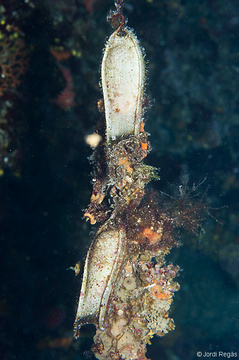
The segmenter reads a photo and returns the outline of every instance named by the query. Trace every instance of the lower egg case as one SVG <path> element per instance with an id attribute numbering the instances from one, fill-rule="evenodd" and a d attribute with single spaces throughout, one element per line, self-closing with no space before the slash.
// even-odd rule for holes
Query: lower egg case
<path id="1" fill-rule="evenodd" d="M 124 229 L 114 230 L 113 224 L 108 224 L 100 228 L 89 249 L 86 260 L 84 269 L 83 280 L 77 313 L 75 323 L 75 331 L 78 332 L 81 326 L 91 323 L 97 325 L 102 331 L 105 327 L 104 319 L 108 301 L 113 286 L 123 262 L 126 244 L 126 237 Z"/>

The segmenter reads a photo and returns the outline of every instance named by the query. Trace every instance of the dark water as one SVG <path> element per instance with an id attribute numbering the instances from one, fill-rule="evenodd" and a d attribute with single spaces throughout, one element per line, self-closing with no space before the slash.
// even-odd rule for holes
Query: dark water
<path id="1" fill-rule="evenodd" d="M 1 169 L 0 230 L 1 234 L 0 359 L 11 360 L 86 359 L 95 357 L 89 352 L 95 327 L 82 328 L 82 337 L 76 342 L 71 342 L 72 330 L 81 281 L 69 268 L 80 260 L 82 265 L 90 242 L 90 226 L 81 218 L 90 198 L 92 167 L 87 158 L 93 153 L 84 141 L 85 136 L 93 132 L 100 117 L 96 104 L 101 97 L 99 68 L 105 40 L 112 30 L 105 17 L 113 3 L 107 0 L 35 1 L 23 2 L 2 0 L 0 31 L 7 37 L 16 33 L 24 42 L 28 59 L 27 70 L 21 78 L 20 84 L 4 90 L 0 99 L 0 152 Z M 151 133 L 152 151 L 146 162 L 160 168 L 161 180 L 151 186 L 175 197 L 180 184 L 180 174 L 187 169 L 190 187 L 206 179 L 199 190 L 210 209 L 198 234 L 179 233 L 183 246 L 171 252 L 169 259 L 183 269 L 178 280 L 182 288 L 175 295 L 171 313 L 176 325 L 176 330 L 162 338 L 154 338 L 146 356 L 154 360 L 163 360 L 209 358 L 234 358 L 239 356 L 239 235 L 239 157 L 239 1 L 181 1 L 137 0 L 127 2 L 125 6 L 129 26 L 133 27 L 145 50 L 147 63 L 147 75 L 146 104 L 148 104 L 146 130 Z M 59 59 L 60 48 L 64 50 L 64 59 Z M 15 52 L 18 45 L 8 41 Z M 62 90 L 65 97 L 58 98 Z"/>

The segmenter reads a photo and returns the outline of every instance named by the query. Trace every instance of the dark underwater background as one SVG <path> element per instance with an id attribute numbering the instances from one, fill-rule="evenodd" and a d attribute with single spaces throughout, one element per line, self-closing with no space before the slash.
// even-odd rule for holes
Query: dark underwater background
<path id="1" fill-rule="evenodd" d="M 82 280 L 69 268 L 79 261 L 82 268 L 91 239 L 91 227 L 82 217 L 91 195 L 91 172 L 93 168 L 88 159 L 93 152 L 85 142 L 85 136 L 94 132 L 100 117 L 96 104 L 102 97 L 100 86 L 100 66 L 104 44 L 112 29 L 105 17 L 114 6 L 111 0 L 0 0 L 0 252 L 0 360 L 72 360 L 95 359 L 90 350 L 95 326 L 87 326 L 81 330 L 82 335 L 78 341 L 72 341 L 74 319 Z M 239 357 L 239 113 L 239 0 L 132 0 L 125 2 L 124 12 L 145 51 L 147 65 L 146 108 L 146 129 L 151 135 L 152 150 L 146 161 L 160 169 L 160 181 L 153 182 L 150 186 L 175 198 L 186 172 L 189 187 L 203 182 L 198 190 L 208 207 L 202 227 L 195 235 L 182 230 L 177 235 L 184 246 L 172 250 L 167 260 L 179 265 L 182 271 L 178 281 L 182 287 L 175 295 L 171 313 L 177 328 L 163 338 L 155 337 L 148 348 L 147 357 L 153 360 L 190 360 L 201 357 L 232 358 Z"/>

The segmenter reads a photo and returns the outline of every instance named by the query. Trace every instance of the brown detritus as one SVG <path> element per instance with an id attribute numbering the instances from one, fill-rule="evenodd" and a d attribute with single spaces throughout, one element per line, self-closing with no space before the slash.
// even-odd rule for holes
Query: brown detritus
<path id="1" fill-rule="evenodd" d="M 108 15 L 107 19 L 115 29 L 121 30 L 125 27 L 126 21 L 122 11 L 123 4 L 123 0 L 116 0 L 115 3 L 116 10 L 114 11 L 110 11 L 109 15 Z"/>

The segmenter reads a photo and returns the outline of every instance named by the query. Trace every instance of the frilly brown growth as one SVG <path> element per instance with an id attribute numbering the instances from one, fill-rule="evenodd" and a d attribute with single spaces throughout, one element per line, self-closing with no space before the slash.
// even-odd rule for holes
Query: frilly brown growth
<path id="1" fill-rule="evenodd" d="M 26 48 L 25 43 L 19 32 L 18 28 L 11 27 L 11 30 L 0 31 L 0 55 L 1 59 L 0 70 L 0 97 L 6 92 L 14 90 L 21 82 L 21 77 L 26 71 L 28 67 L 29 59 L 28 53 Z"/>

